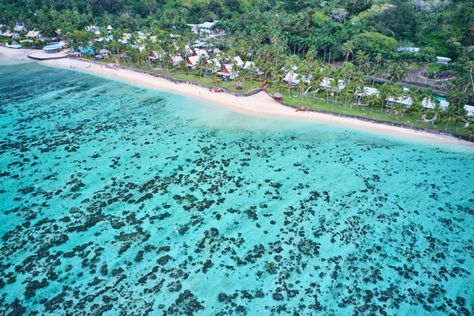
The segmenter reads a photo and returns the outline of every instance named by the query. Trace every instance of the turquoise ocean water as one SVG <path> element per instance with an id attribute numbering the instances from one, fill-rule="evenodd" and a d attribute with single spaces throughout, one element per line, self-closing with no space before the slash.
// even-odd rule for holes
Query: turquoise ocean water
<path id="1" fill-rule="evenodd" d="M 241 115 L 182 96 L 142 89 L 93 76 L 31 64 L 0 66 L 0 314 L 74 315 L 272 315 L 341 315 L 364 314 L 411 315 L 466 315 L 474 313 L 474 151 L 379 137 L 372 134 L 311 123 Z"/>

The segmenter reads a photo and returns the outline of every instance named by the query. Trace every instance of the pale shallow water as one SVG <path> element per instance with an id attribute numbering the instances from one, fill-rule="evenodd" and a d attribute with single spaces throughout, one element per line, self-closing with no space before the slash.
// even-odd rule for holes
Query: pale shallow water
<path id="1" fill-rule="evenodd" d="M 139 88 L 83 74 L 28 64 L 0 67 L 0 314 L 99 314 L 155 315 L 314 314 L 339 315 L 363 314 L 436 315 L 473 313 L 474 273 L 474 151 L 397 140 L 313 123 L 244 116 L 181 96 Z"/>

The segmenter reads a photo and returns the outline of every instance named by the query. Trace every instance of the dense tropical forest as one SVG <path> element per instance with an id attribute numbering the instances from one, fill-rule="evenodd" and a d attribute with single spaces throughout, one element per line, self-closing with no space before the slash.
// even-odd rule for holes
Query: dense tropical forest
<path id="1" fill-rule="evenodd" d="M 0 22 L 4 29 L 13 28 L 16 23 L 22 22 L 30 29 L 41 30 L 44 36 L 57 37 L 58 30 L 69 40 L 72 47 L 94 42 L 97 35 L 86 28 L 92 25 L 100 27 L 103 35 L 107 26 L 113 26 L 113 39 L 106 43 L 93 43 L 98 48 L 105 47 L 136 64 L 146 60 L 150 50 L 170 55 L 184 52 L 185 46 L 199 40 L 201 36 L 192 32 L 188 25 L 217 20 L 214 28 L 225 32 L 225 36 L 210 41 L 209 45 L 220 48 L 228 57 L 238 55 L 255 63 L 260 71 L 258 78 L 249 74 L 247 81 L 268 82 L 272 88 L 281 91 L 281 85 L 272 83 L 281 82 L 285 74 L 281 69 L 297 68 L 300 76 L 312 80 L 302 80 L 295 91 L 299 91 L 302 97 L 298 102 L 306 106 L 312 102 L 305 99 L 315 82 L 329 76 L 336 79 L 343 78 L 346 82 L 346 88 L 335 95 L 323 95 L 323 99 L 345 105 L 362 84 L 374 85 L 377 77 L 389 82 L 380 87 L 381 94 L 370 96 L 366 102 L 374 107 L 385 102 L 387 96 L 403 94 L 401 86 L 397 85 L 412 74 L 422 73 L 425 78 L 442 81 L 446 78 L 451 79 L 445 89 L 451 107 L 445 114 L 432 113 L 427 117 L 446 118 L 446 129 L 450 121 L 459 121 L 460 126 L 466 114 L 464 105 L 474 100 L 474 0 L 254 0 L 57 0 L 2 0 L 0 4 Z M 136 36 L 137 32 L 154 35 L 141 42 L 147 49 L 143 52 L 116 41 L 125 33 L 131 33 L 132 41 L 139 42 Z M 421 98 L 432 93 L 428 92 L 413 91 L 410 96 L 416 101 L 409 111 L 399 108 L 397 112 L 421 112 Z M 194 69 L 202 82 L 205 63 L 200 63 Z M 436 64 L 436 55 L 452 59 L 449 64 Z M 292 95 L 290 84 L 288 98 Z M 186 78 L 184 74 L 172 73 Z M 216 80 L 208 78 L 209 83 Z"/>

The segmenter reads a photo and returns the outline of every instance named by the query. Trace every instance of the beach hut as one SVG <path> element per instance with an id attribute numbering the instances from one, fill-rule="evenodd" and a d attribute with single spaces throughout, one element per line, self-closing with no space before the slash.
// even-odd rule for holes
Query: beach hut
<path id="1" fill-rule="evenodd" d="M 355 96 L 357 104 L 360 105 L 364 103 L 366 98 L 371 96 L 374 95 L 379 95 L 379 93 L 380 93 L 378 89 L 371 87 L 364 87 L 361 90 L 356 92 Z"/>
<path id="2" fill-rule="evenodd" d="M 283 79 L 283 81 L 287 83 L 289 85 L 296 86 L 298 85 L 300 81 L 299 76 L 294 70 L 290 70 Z"/>
<path id="3" fill-rule="evenodd" d="M 470 105 L 465 105 L 464 108 L 466 111 L 466 116 L 469 118 L 474 118 L 474 106 Z"/>
<path id="4" fill-rule="evenodd" d="M 338 80 L 337 85 L 335 86 L 333 86 L 334 79 L 332 78 L 324 77 L 321 81 L 319 86 L 325 90 L 335 92 L 339 92 L 343 90 L 345 88 L 346 84 L 344 80 Z"/>
<path id="5" fill-rule="evenodd" d="M 21 32 L 26 31 L 26 27 L 24 23 L 16 23 L 16 24 L 13 29 L 16 32 Z"/>
<path id="6" fill-rule="evenodd" d="M 386 99 L 387 105 L 388 107 L 392 107 L 398 104 L 400 104 L 404 106 L 406 108 L 410 108 L 413 104 L 413 99 L 409 96 L 401 96 L 397 98 L 390 97 Z"/>
<path id="7" fill-rule="evenodd" d="M 436 104 L 434 100 L 431 98 L 425 97 L 422 101 L 421 103 L 423 108 L 426 109 L 434 109 Z M 444 100 L 438 100 L 440 107 L 442 110 L 446 110 L 448 108 L 449 104 L 449 102 Z"/>
<path id="8" fill-rule="evenodd" d="M 221 77 L 226 80 L 233 80 L 238 77 L 238 74 L 235 70 L 234 72 L 233 65 L 231 64 L 225 64 L 217 74 Z"/>
<path id="9" fill-rule="evenodd" d="M 13 33 L 9 30 L 7 30 L 1 34 L 3 37 L 11 38 L 13 37 Z"/>
<path id="10" fill-rule="evenodd" d="M 244 63 L 240 57 L 241 56 L 235 56 L 227 62 L 227 64 L 231 64 L 235 63 L 237 67 L 242 68 L 244 65 Z"/>
<path id="11" fill-rule="evenodd" d="M 212 70 L 212 72 L 216 72 L 220 70 L 222 67 L 222 65 L 221 64 L 217 58 L 214 58 L 207 61 L 208 65 L 210 65 Z"/>
<path id="12" fill-rule="evenodd" d="M 446 57 L 442 57 L 438 56 L 435 58 L 437 59 L 437 63 L 440 64 L 447 64 L 451 62 L 451 58 Z"/>
<path id="13" fill-rule="evenodd" d="M 156 61 L 163 57 L 163 55 L 158 53 L 157 51 L 151 51 L 148 55 L 148 59 L 151 63 L 152 62 Z"/>
<path id="14" fill-rule="evenodd" d="M 203 57 L 207 59 L 208 57 L 209 59 L 209 56 L 206 51 L 207 50 L 201 49 L 195 49 L 195 55 L 199 57 L 203 56 Z"/>
<path id="15" fill-rule="evenodd" d="M 283 99 L 283 95 L 279 92 L 276 92 L 273 96 L 274 99 L 279 101 Z"/>
<path id="16" fill-rule="evenodd" d="M 43 36 L 42 35 L 40 31 L 32 30 L 28 32 L 25 36 L 26 38 L 31 39 L 39 39 Z"/>
<path id="17" fill-rule="evenodd" d="M 188 68 L 194 69 L 197 65 L 199 62 L 200 57 L 196 55 L 195 55 L 187 58 L 187 62 L 186 63 Z"/>
<path id="18" fill-rule="evenodd" d="M 180 64 L 183 60 L 183 58 L 181 56 L 177 55 L 169 57 L 171 58 L 171 62 L 173 66 L 176 66 Z"/>

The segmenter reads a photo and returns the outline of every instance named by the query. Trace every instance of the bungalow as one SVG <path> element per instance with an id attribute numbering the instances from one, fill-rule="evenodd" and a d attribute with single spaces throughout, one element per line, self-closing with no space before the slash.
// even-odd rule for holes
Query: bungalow
<path id="1" fill-rule="evenodd" d="M 1 33 L 1 36 L 9 38 L 12 38 L 14 34 L 9 30 L 4 31 L 6 32 Z"/>
<path id="2" fill-rule="evenodd" d="M 17 32 L 21 32 L 26 31 L 26 27 L 24 23 L 16 23 L 16 25 L 14 27 L 14 31 Z"/>
<path id="3" fill-rule="evenodd" d="M 40 31 L 32 30 L 28 32 L 25 36 L 26 38 L 31 39 L 39 39 L 43 36 L 42 35 Z"/>
<path id="4" fill-rule="evenodd" d="M 177 55 L 169 57 L 171 58 L 171 62 L 173 66 L 176 66 L 180 64 L 183 60 L 183 58 L 181 56 Z"/>
<path id="5" fill-rule="evenodd" d="M 263 73 L 260 69 L 256 67 L 255 63 L 250 61 L 246 61 L 243 67 L 243 69 L 244 69 L 254 73 L 258 75 L 262 75 Z"/>
<path id="6" fill-rule="evenodd" d="M 396 105 L 396 104 L 400 104 L 407 108 L 411 107 L 413 104 L 413 99 L 409 96 L 402 96 L 395 99 L 395 98 L 390 97 L 386 99 L 387 105 L 388 107 L 392 107 Z"/>
<path id="7" fill-rule="evenodd" d="M 189 56 L 187 59 L 187 66 L 192 69 L 193 69 L 198 65 L 201 58 L 205 60 L 205 59 L 206 58 L 195 55 L 192 55 L 194 56 Z"/>
<path id="8" fill-rule="evenodd" d="M 434 109 L 436 104 L 433 100 L 432 98 L 425 97 L 422 101 L 421 103 L 423 108 L 426 109 Z M 442 110 L 446 110 L 448 108 L 449 104 L 449 102 L 444 100 L 438 100 L 440 107 Z"/>
<path id="9" fill-rule="evenodd" d="M 338 80 L 337 85 L 335 86 L 333 86 L 334 79 L 333 78 L 329 78 L 325 77 L 321 80 L 320 87 L 321 87 L 325 90 L 329 91 L 338 92 L 342 91 L 345 88 L 346 84 L 344 80 Z"/>
<path id="10" fill-rule="evenodd" d="M 293 70 L 290 70 L 283 79 L 283 81 L 287 83 L 288 85 L 297 86 L 301 80 L 297 78 L 300 76 Z"/>
<path id="11" fill-rule="evenodd" d="M 109 33 L 112 32 L 113 28 L 111 25 L 108 25 L 107 28 L 107 30 Z"/>
<path id="12" fill-rule="evenodd" d="M 447 57 L 443 57 L 437 56 L 436 59 L 437 59 L 437 63 L 440 64 L 447 64 L 452 61 L 451 60 L 451 59 Z"/>
<path id="13" fill-rule="evenodd" d="M 151 51 L 148 55 L 148 60 L 151 62 L 155 61 L 163 57 L 163 55 L 158 53 L 157 51 Z"/>
<path id="14" fill-rule="evenodd" d="M 238 66 L 236 67 L 242 68 L 244 65 L 244 63 L 240 57 L 241 56 L 236 56 L 234 57 L 228 61 L 228 64 L 232 64 L 234 63 Z"/>
<path id="15" fill-rule="evenodd" d="M 197 55 L 199 57 L 203 56 L 203 57 L 207 59 L 209 56 L 206 51 L 207 50 L 201 49 L 195 49 L 195 55 Z"/>
<path id="16" fill-rule="evenodd" d="M 379 93 L 380 93 L 378 89 L 371 87 L 363 87 L 363 89 L 359 91 L 356 92 L 355 97 L 358 105 L 360 105 L 364 103 L 364 99 L 373 95 L 379 95 Z"/>
<path id="17" fill-rule="evenodd" d="M 465 109 L 467 113 L 466 116 L 469 118 L 474 118 L 474 106 L 470 105 L 465 105 L 464 108 Z"/>
<path id="18" fill-rule="evenodd" d="M 218 59 L 216 58 L 214 58 L 207 61 L 208 65 L 211 67 L 213 72 L 216 72 L 222 68 L 222 66 Z"/>
<path id="19" fill-rule="evenodd" d="M 225 64 L 222 68 L 220 72 L 217 73 L 219 76 L 226 80 L 230 79 L 233 80 L 238 77 L 238 73 L 237 72 L 233 70 L 233 65 L 231 64 Z"/>

